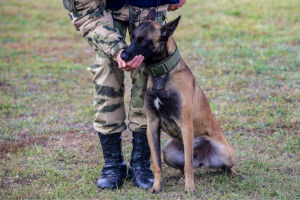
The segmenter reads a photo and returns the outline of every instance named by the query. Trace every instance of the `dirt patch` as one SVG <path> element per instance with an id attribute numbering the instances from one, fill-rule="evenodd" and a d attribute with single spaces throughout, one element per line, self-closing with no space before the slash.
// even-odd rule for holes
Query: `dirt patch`
<path id="1" fill-rule="evenodd" d="M 6 93 L 13 91 L 13 86 L 9 83 L 8 83 L 4 80 L 0 80 L 0 89 Z"/>
<path id="2" fill-rule="evenodd" d="M 77 123 L 72 125 L 82 131 L 59 132 L 48 134 L 42 133 L 38 133 L 34 135 L 29 135 L 26 133 L 18 134 L 17 139 L 13 140 L 5 139 L 0 142 L 0 159 L 8 159 L 7 153 L 16 153 L 23 150 L 25 148 L 34 144 L 39 144 L 45 146 L 56 147 L 54 146 L 63 147 L 69 149 L 76 149 L 81 146 L 92 148 L 90 144 L 97 144 L 98 146 L 99 141 L 98 137 L 95 131 L 91 127 L 88 123 Z"/>
<path id="3" fill-rule="evenodd" d="M 79 131 L 62 132 L 54 134 L 51 134 L 51 136 L 47 144 L 50 148 L 47 149 L 52 150 L 58 148 L 62 148 L 68 151 L 72 152 L 76 152 L 81 150 L 85 152 L 89 152 L 94 151 L 94 147 L 99 147 L 99 139 L 97 134 L 95 130 L 91 127 L 89 123 L 79 123 L 77 124 L 73 124 L 73 127 L 76 127 Z"/>
<path id="4" fill-rule="evenodd" d="M 8 84 L 4 81 L 0 80 L 0 87 L 5 87 L 3 86 L 10 85 Z"/>
<path id="5" fill-rule="evenodd" d="M 0 142 L 0 159 L 8 159 L 7 154 L 10 153 L 17 153 L 17 152 L 22 150 L 31 145 L 36 144 L 40 144 L 44 146 L 56 146 L 63 147 L 67 149 L 76 149 L 80 146 L 87 144 L 91 144 L 92 142 L 96 140 L 98 142 L 96 134 L 92 133 L 65 132 L 67 133 L 59 133 L 48 135 L 43 136 L 38 138 L 34 138 L 33 136 L 26 136 L 25 138 L 13 141 L 9 140 L 4 140 Z"/>
<path id="6" fill-rule="evenodd" d="M 254 128 L 240 127 L 242 126 L 235 127 L 234 132 L 240 132 L 246 134 L 252 133 L 256 133 L 257 136 L 265 137 L 265 135 L 274 135 L 278 130 L 282 130 L 284 135 L 285 134 L 300 135 L 300 121 L 296 121 L 289 124 L 287 124 L 283 121 L 279 121 L 276 123 L 270 124 L 270 125 L 265 127 L 259 128 Z"/>
<path id="7" fill-rule="evenodd" d="M 6 140 L 0 141 L 0 159 L 4 159 L 7 158 L 7 153 L 15 153 L 27 147 L 36 143 L 45 145 L 47 142 L 48 138 L 49 137 L 45 136 L 39 138 L 35 138 L 31 136 L 29 136 L 25 138 L 24 139 L 12 141 L 10 140 Z"/>
<path id="8" fill-rule="evenodd" d="M 255 130 L 260 133 L 264 133 L 268 135 L 272 135 L 279 130 L 279 129 L 283 131 L 283 134 L 288 134 L 299 135 L 300 133 L 300 121 L 296 121 L 289 124 L 285 124 L 284 121 L 280 121 L 278 122 L 270 125 L 270 126 L 263 128 L 265 129 L 259 130 Z"/>
<path id="9" fill-rule="evenodd" d="M 98 143 L 98 137 L 94 132 L 90 133 L 85 133 L 87 132 L 82 133 L 76 132 L 66 132 L 64 133 L 56 134 L 55 136 L 51 137 L 51 142 L 48 143 L 49 146 L 56 146 L 63 147 L 67 149 L 76 149 L 80 146 L 91 144 L 92 142 L 96 140 Z"/>
<path id="10" fill-rule="evenodd" d="M 24 185 L 30 185 L 34 180 L 38 180 L 42 174 L 32 174 L 34 175 L 29 175 L 21 178 L 16 181 L 18 183 Z"/>

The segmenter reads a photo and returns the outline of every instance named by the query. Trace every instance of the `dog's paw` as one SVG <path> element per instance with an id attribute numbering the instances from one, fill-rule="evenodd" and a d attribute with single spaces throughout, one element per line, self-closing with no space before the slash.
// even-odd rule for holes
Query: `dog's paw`
<path id="1" fill-rule="evenodd" d="M 238 173 L 234 170 L 233 169 L 229 169 L 229 170 L 225 172 L 228 176 L 232 178 L 236 178 L 241 181 L 246 179 L 242 174 Z"/>
<path id="2" fill-rule="evenodd" d="M 195 191 L 195 187 L 193 183 L 189 183 L 191 184 L 186 184 L 185 187 L 185 193 L 194 193 Z"/>
<path id="3" fill-rule="evenodd" d="M 160 184 L 156 184 L 154 183 L 152 187 L 153 188 L 151 188 L 148 190 L 152 193 L 157 193 L 161 191 L 161 185 Z"/>

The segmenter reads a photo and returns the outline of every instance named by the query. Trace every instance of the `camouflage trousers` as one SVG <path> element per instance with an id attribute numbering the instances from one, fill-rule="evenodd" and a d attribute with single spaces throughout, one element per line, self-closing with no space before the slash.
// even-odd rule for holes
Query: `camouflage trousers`
<path id="1" fill-rule="evenodd" d="M 95 88 L 95 97 L 94 101 L 95 111 L 95 115 L 94 126 L 95 130 L 105 134 L 111 134 L 121 132 L 126 129 L 125 118 L 126 118 L 124 104 L 124 72 L 118 68 L 118 65 L 114 59 L 108 56 L 102 48 L 99 48 L 99 43 L 101 43 L 101 38 L 105 37 L 103 25 L 97 26 L 84 36 L 88 42 L 96 51 L 96 62 L 90 67 L 93 74 L 93 81 Z M 141 67 L 136 70 L 131 72 L 130 76 L 132 83 L 130 104 L 128 114 L 128 127 L 130 131 L 145 132 L 146 128 L 146 118 L 144 108 L 144 96 L 146 89 L 147 78 L 141 73 Z M 116 11 L 111 11 L 112 15 L 112 19 L 107 19 L 104 23 L 109 23 L 120 32 L 124 39 L 128 30 L 131 39 L 134 31 L 141 22 L 145 20 L 151 8 L 140 8 L 127 5 Z M 163 23 L 165 19 L 167 6 L 160 6 L 157 19 L 161 23 Z M 118 40 L 118 38 L 111 38 L 111 40 Z M 107 43 L 107 38 L 104 39 Z"/>

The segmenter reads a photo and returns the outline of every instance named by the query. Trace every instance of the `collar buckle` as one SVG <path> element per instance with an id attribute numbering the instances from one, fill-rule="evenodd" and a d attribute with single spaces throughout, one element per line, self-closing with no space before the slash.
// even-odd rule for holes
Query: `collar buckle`
<path id="1" fill-rule="evenodd" d="M 168 71 L 166 64 L 164 64 L 166 63 L 162 64 L 162 68 L 164 72 L 165 73 L 169 72 Z"/>

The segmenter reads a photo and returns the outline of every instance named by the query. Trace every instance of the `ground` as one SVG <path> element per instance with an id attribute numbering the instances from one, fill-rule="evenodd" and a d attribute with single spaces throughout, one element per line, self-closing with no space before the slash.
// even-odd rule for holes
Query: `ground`
<path id="1" fill-rule="evenodd" d="M 230 178 L 207 169 L 200 169 L 195 172 L 196 193 L 191 195 L 184 193 L 184 180 L 179 172 L 163 164 L 163 191 L 155 195 L 135 187 L 131 181 L 126 181 L 123 188 L 112 192 L 98 190 L 95 186 L 96 179 L 100 176 L 103 160 L 97 136 L 92 128 L 93 114 L 93 86 L 91 82 L 92 74 L 86 70 L 95 58 L 94 52 L 74 29 L 70 22 L 61 2 L 56 0 L 42 1 L 28 0 L 24 1 L 12 0 L 8 1 L 0 0 L 0 187 L 0 199 L 29 199 L 33 198 L 84 199 L 202 199 L 299 199 L 300 189 L 300 60 L 300 1 L 294 0 L 234 0 L 228 1 L 222 0 L 208 1 L 188 0 L 184 9 L 169 14 L 169 20 L 181 14 L 182 18 L 175 37 L 183 58 L 191 69 L 208 98 L 214 114 L 220 123 L 229 142 L 237 150 L 237 162 L 234 169 L 244 175 L 245 179 Z M 123 136 L 123 150 L 125 158 L 129 162 L 131 149 L 131 135 L 127 131 Z M 128 89 L 125 101 L 129 102 Z M 167 136 L 163 136 L 163 143 L 167 141 Z M 130 85 L 127 77 L 126 86 Z"/>

